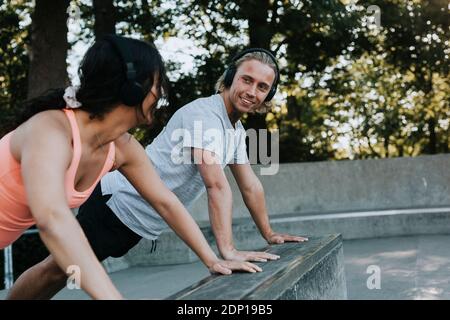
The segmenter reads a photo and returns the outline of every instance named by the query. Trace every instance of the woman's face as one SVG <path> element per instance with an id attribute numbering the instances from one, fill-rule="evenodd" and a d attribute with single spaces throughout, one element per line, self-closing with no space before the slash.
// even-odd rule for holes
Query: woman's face
<path id="1" fill-rule="evenodd" d="M 152 125 L 154 119 L 154 112 L 165 100 L 165 98 L 161 96 L 162 94 L 159 87 L 159 77 L 155 77 L 152 87 L 142 103 L 142 107 L 143 119 L 139 119 L 140 124 Z"/>
<path id="2" fill-rule="evenodd" d="M 158 92 L 157 94 L 158 89 L 155 83 L 147 95 L 142 104 L 142 110 L 144 117 L 140 122 L 142 124 L 151 125 L 154 119 L 153 116 L 153 112 L 157 105 L 157 103 L 160 98 Z"/>

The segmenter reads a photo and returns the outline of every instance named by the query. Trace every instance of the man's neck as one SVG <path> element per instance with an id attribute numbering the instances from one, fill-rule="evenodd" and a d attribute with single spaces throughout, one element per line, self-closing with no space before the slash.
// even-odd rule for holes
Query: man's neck
<path id="1" fill-rule="evenodd" d="M 242 117 L 242 113 L 238 112 L 232 104 L 227 90 L 225 90 L 220 93 L 220 94 L 224 102 L 227 112 L 227 114 L 233 126 L 235 125 L 238 120 Z"/>

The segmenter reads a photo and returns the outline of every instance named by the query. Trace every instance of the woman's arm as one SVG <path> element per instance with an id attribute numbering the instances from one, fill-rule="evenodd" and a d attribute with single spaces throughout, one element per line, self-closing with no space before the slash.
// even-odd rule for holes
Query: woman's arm
<path id="1" fill-rule="evenodd" d="M 224 274 L 229 274 L 233 270 L 242 270 L 250 272 L 261 271 L 261 268 L 249 262 L 227 261 L 219 260 L 207 242 L 197 224 L 178 199 L 165 185 L 158 175 L 141 145 L 133 138 L 126 138 L 116 144 L 118 150 L 121 158 L 121 164 L 119 169 L 136 189 L 152 206 L 162 217 L 175 232 L 199 257 L 211 272 L 216 272 Z"/>
<path id="2" fill-rule="evenodd" d="M 93 252 L 81 228 L 70 210 L 66 200 L 64 179 L 66 171 L 70 164 L 72 157 L 72 150 L 70 146 L 70 137 L 66 132 L 66 128 L 55 120 L 49 119 L 42 119 L 43 121 L 35 123 L 27 128 L 21 147 L 21 160 L 22 175 L 27 196 L 28 203 L 39 230 L 40 236 L 62 270 L 67 273 L 69 267 L 73 266 L 80 271 L 80 285 L 93 299 L 118 299 L 122 298 Z"/>

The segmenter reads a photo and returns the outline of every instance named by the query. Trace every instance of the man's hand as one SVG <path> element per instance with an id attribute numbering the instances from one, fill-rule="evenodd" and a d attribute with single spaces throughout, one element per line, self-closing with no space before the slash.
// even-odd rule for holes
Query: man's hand
<path id="1" fill-rule="evenodd" d="M 217 273 L 225 275 L 228 275 L 232 273 L 232 271 L 241 271 L 253 273 L 257 272 L 261 272 L 262 270 L 260 267 L 252 263 L 244 261 L 242 261 L 220 260 L 214 264 L 210 267 L 208 268 L 211 274 Z"/>
<path id="2" fill-rule="evenodd" d="M 270 244 L 281 244 L 287 242 L 301 242 L 308 241 L 308 238 L 299 236 L 294 236 L 286 234 L 274 233 L 273 233 L 266 237 L 266 241 Z"/>
<path id="3" fill-rule="evenodd" d="M 246 261 L 265 262 L 268 260 L 276 260 L 280 258 L 280 256 L 272 254 L 265 252 L 243 251 L 239 251 L 235 249 L 233 249 L 222 253 L 223 258 L 228 260 L 241 261 Z"/>

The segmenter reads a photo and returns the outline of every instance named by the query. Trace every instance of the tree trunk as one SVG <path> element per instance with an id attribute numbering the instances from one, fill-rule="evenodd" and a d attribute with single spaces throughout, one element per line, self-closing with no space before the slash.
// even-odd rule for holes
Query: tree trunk
<path id="1" fill-rule="evenodd" d="M 248 6 L 249 6 L 247 14 L 249 27 L 249 38 L 251 47 L 262 47 L 260 48 L 270 49 L 270 46 L 273 35 L 270 24 L 267 20 L 269 15 L 269 10 L 271 9 L 270 0 L 254 0 L 252 1 L 248 1 Z"/>
<path id="2" fill-rule="evenodd" d="M 268 21 L 269 11 L 271 8 L 271 0 L 247 0 L 242 3 L 241 8 L 248 21 L 249 29 L 249 33 L 250 47 L 256 47 L 270 50 L 270 46 L 273 35 L 272 29 Z M 257 130 L 257 143 L 258 164 L 261 160 L 260 153 L 260 140 L 259 129 L 267 129 L 266 114 L 260 114 L 257 113 L 253 114 L 248 114 L 248 118 L 246 120 L 246 129 L 253 129 Z M 268 154 L 271 154 L 271 137 L 269 131 L 266 136 L 267 138 L 266 143 Z"/>
<path id="3" fill-rule="evenodd" d="M 428 150 L 430 154 L 437 154 L 438 142 L 436 131 L 436 123 L 437 125 L 436 115 L 435 115 L 427 121 L 429 128 L 429 141 Z M 429 71 L 427 79 L 424 89 L 426 100 L 427 106 L 430 106 L 431 102 L 431 98 L 433 94 L 433 81 L 432 76 L 433 76 L 431 71 Z"/>
<path id="4" fill-rule="evenodd" d="M 96 39 L 98 39 L 106 34 L 115 34 L 116 32 L 115 28 L 116 22 L 116 9 L 113 4 L 113 0 L 93 0 L 94 11 L 95 19 L 94 28 L 94 32 Z"/>
<path id="5" fill-rule="evenodd" d="M 430 154 L 436 154 L 437 152 L 437 145 L 436 126 L 436 121 L 434 118 L 430 118 L 427 122 L 428 122 L 429 130 L 429 139 L 428 150 Z"/>
<path id="6" fill-rule="evenodd" d="M 250 47 L 257 47 L 271 50 L 270 49 L 270 45 L 273 35 L 268 21 L 267 21 L 269 13 L 271 7 L 270 0 L 250 0 L 243 3 L 242 8 L 247 16 L 249 28 L 249 33 Z M 265 120 L 266 114 L 249 114 L 246 122 L 247 128 L 260 129 L 266 129 L 267 125 Z"/>
<path id="7" fill-rule="evenodd" d="M 390 135 L 385 135 L 384 138 L 384 144 L 385 154 L 385 158 L 389 158 L 390 157 L 389 146 Z"/>
<path id="8" fill-rule="evenodd" d="M 66 23 L 68 18 L 67 10 L 70 0 L 36 0 L 35 9 L 32 15 L 31 38 L 31 43 L 29 52 L 30 58 L 30 63 L 28 81 L 28 98 L 34 97 L 51 88 L 58 88 L 66 86 L 68 80 L 66 58 L 69 47 L 67 39 L 68 28 Z"/>

